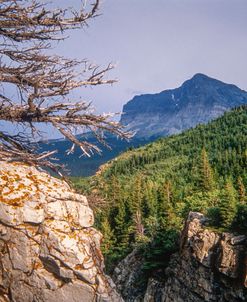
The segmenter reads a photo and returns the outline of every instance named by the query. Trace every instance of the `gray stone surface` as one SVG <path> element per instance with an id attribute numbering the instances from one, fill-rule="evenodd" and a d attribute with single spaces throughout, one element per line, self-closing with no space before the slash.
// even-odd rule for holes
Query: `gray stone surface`
<path id="1" fill-rule="evenodd" d="M 118 290 L 122 295 L 125 301 L 132 302 L 139 302 L 143 301 L 144 292 L 146 287 L 144 272 L 142 269 L 142 265 L 143 261 L 142 256 L 135 248 L 131 253 L 118 264 L 114 271 L 112 278 L 116 285 Z"/>

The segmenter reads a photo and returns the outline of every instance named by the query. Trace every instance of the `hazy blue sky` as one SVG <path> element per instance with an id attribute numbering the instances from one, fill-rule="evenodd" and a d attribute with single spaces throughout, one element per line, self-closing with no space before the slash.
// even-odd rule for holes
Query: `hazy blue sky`
<path id="1" fill-rule="evenodd" d="M 101 15 L 90 22 L 87 28 L 71 32 L 70 39 L 60 43 L 54 50 L 67 57 L 78 58 L 86 58 L 103 66 L 110 62 L 117 63 L 116 69 L 107 76 L 111 78 L 116 78 L 120 81 L 112 86 L 104 86 L 92 88 L 83 88 L 79 94 L 84 98 L 92 102 L 99 112 L 114 112 L 121 111 L 123 105 L 137 94 L 159 92 L 166 89 L 178 87 L 186 80 L 196 73 L 200 72 L 227 82 L 236 84 L 241 88 L 247 90 L 247 0 L 101 0 Z M 79 0 L 51 0 L 53 6 L 77 6 L 82 2 Z M 1 127 L 5 129 L 5 124 L 1 123 Z M 8 125 L 6 129 L 11 129 Z M 54 137 L 54 133 L 49 134 Z"/>
<path id="2" fill-rule="evenodd" d="M 120 81 L 113 86 L 82 90 L 82 95 L 89 96 L 100 111 L 118 111 L 122 109 L 122 105 L 132 98 L 136 94 L 158 92 L 165 89 L 177 87 L 184 81 L 198 72 L 204 73 L 229 83 L 234 83 L 243 89 L 247 89 L 247 0 L 102 0 L 101 11 L 102 15 L 90 22 L 90 26 L 82 31 L 73 32 L 70 39 L 63 44 L 59 44 L 59 50 L 66 56 L 86 58 L 103 65 L 112 62 L 117 63 L 116 69 L 108 75 Z M 68 1 L 63 0 L 62 4 L 78 4 L 78 0 Z"/>

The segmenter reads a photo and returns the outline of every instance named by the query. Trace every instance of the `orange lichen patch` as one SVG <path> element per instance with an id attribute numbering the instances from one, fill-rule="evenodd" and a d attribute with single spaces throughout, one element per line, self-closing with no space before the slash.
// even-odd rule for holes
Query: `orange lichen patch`
<path id="1" fill-rule="evenodd" d="M 40 204 L 38 204 L 33 208 L 36 210 L 42 209 L 44 207 Z"/>
<path id="2" fill-rule="evenodd" d="M 40 262 L 35 262 L 33 266 L 33 269 L 36 270 L 43 268 L 43 264 Z"/>
<path id="3" fill-rule="evenodd" d="M 10 187 L 4 187 L 2 190 L 2 195 L 8 195 L 8 194 L 13 192 L 15 188 L 13 185 L 8 186 Z"/>
<path id="4" fill-rule="evenodd" d="M 24 202 L 34 194 L 36 198 L 39 198 L 41 193 L 47 190 L 46 185 L 45 177 L 40 177 L 31 171 L 30 170 L 26 172 L 25 170 L 21 169 L 24 166 L 17 163 L 9 165 L 5 168 L 1 169 L 0 174 L 0 202 L 6 203 L 15 206 L 23 206 Z M 15 168 L 13 170 L 13 166 L 20 166 L 20 171 Z M 42 184 L 42 189 L 38 186 Z"/>
<path id="5" fill-rule="evenodd" d="M 38 226 L 34 225 L 36 226 L 26 224 L 22 225 L 24 226 L 26 230 L 32 232 L 36 232 L 38 228 Z"/>
<path id="6" fill-rule="evenodd" d="M 1 178 L 3 181 L 8 181 L 8 176 L 6 175 L 2 175 Z"/>
<path id="7" fill-rule="evenodd" d="M 86 263 L 90 261 L 91 261 L 91 257 L 87 256 L 86 256 L 84 260 L 84 263 Z"/>
<path id="8" fill-rule="evenodd" d="M 77 240 L 78 238 L 78 233 L 76 232 L 72 232 L 68 234 L 68 237 L 71 239 Z"/>
<path id="9" fill-rule="evenodd" d="M 39 188 L 40 181 L 36 175 L 35 175 L 30 171 L 26 176 L 34 185 L 36 188 L 38 192 Z"/>
<path id="10" fill-rule="evenodd" d="M 23 229 L 21 230 L 24 231 L 36 234 L 38 230 L 39 226 L 34 225 L 30 225 L 23 223 L 19 224 L 18 225 L 19 229 Z"/>
<path id="11" fill-rule="evenodd" d="M 3 196 L 4 195 L 0 195 L 0 202 L 11 205 L 11 206 L 20 207 L 24 205 L 24 201 L 29 199 L 30 193 L 26 192 L 24 194 L 20 195 L 17 197 L 12 197 L 8 198 Z"/>
<path id="12" fill-rule="evenodd" d="M 84 269 L 84 268 L 82 264 L 79 264 L 75 265 L 74 269 L 76 270 L 80 270 Z"/>
<path id="13" fill-rule="evenodd" d="M 26 163 L 20 162 L 12 162 L 11 165 L 16 166 L 23 166 L 30 167 L 30 165 Z"/>
<path id="14" fill-rule="evenodd" d="M 27 200 L 30 196 L 29 187 L 27 187 L 24 183 L 20 183 L 21 179 L 21 178 L 18 174 L 14 173 L 14 174 L 9 171 L 2 171 L 2 175 L 0 177 L 0 202 L 1 202 L 14 206 L 23 206 L 25 200 Z"/>

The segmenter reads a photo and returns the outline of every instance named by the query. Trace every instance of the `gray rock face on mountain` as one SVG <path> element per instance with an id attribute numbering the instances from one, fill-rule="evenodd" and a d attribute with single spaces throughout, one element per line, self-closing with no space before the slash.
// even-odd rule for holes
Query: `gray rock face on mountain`
<path id="1" fill-rule="evenodd" d="M 34 168 L 23 164 L 0 162 L 0 301 L 11 302 L 88 302 L 97 301 L 101 302 L 114 301 L 123 301 L 115 290 L 113 282 L 103 273 L 104 263 L 100 248 L 101 234 L 92 227 L 94 220 L 93 212 L 88 205 L 87 199 L 83 196 L 73 192 L 66 183 Z"/>
<path id="2" fill-rule="evenodd" d="M 178 133 L 184 130 L 195 126 L 201 123 L 205 123 L 220 116 L 226 111 L 230 109 L 247 103 L 247 93 L 236 86 L 219 81 L 202 74 L 196 74 L 193 78 L 185 82 L 181 87 L 170 90 L 166 90 L 156 94 L 148 94 L 136 96 L 123 107 L 123 113 L 121 117 L 121 123 L 128 126 L 126 128 L 137 132 L 136 137 L 156 137 L 169 135 Z"/>

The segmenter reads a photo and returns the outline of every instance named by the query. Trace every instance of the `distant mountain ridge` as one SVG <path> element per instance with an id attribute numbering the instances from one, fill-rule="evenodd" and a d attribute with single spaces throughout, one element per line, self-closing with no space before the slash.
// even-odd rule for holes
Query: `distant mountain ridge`
<path id="1" fill-rule="evenodd" d="M 136 131 L 136 137 L 156 137 L 165 136 L 178 133 L 202 123 L 203 124 L 218 117 L 230 109 L 247 103 L 247 92 L 234 85 L 225 83 L 215 79 L 211 78 L 204 74 L 198 73 L 190 79 L 186 81 L 178 88 L 166 90 L 156 94 L 146 94 L 136 96 L 123 106 L 123 113 L 121 117 L 121 123 L 127 126 L 128 130 Z"/>
<path id="2" fill-rule="evenodd" d="M 183 83 L 181 87 L 174 89 L 166 90 L 156 94 L 148 94 L 136 96 L 123 107 L 123 112 L 126 112 L 121 117 L 121 123 L 127 126 L 127 129 L 137 132 L 130 142 L 125 141 L 118 139 L 112 135 L 106 135 L 106 139 L 112 150 L 102 147 L 102 155 L 95 155 L 90 158 L 79 158 L 81 154 L 80 150 L 76 149 L 74 154 L 67 155 L 65 151 L 71 147 L 71 143 L 67 139 L 51 140 L 45 142 L 41 142 L 40 145 L 42 151 L 58 150 L 57 157 L 60 163 L 65 164 L 71 172 L 72 176 L 89 176 L 94 174 L 102 164 L 114 158 L 129 148 L 144 145 L 158 138 L 181 132 L 186 129 L 191 128 L 201 123 L 205 123 L 220 116 L 226 111 L 243 104 L 247 104 L 247 93 L 236 86 L 219 81 L 202 74 L 197 74 Z M 96 139 L 92 134 L 88 133 L 84 135 L 78 135 L 78 139 L 86 139 L 91 143 L 98 144 Z"/>

